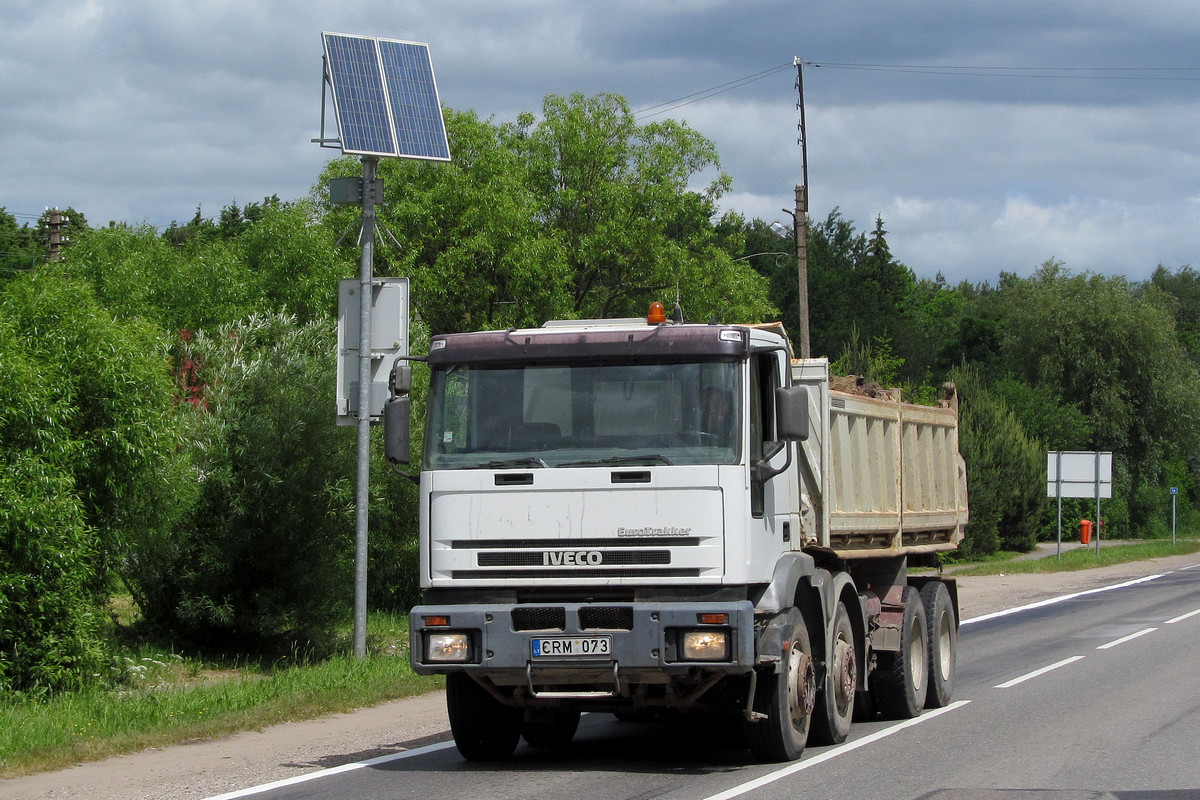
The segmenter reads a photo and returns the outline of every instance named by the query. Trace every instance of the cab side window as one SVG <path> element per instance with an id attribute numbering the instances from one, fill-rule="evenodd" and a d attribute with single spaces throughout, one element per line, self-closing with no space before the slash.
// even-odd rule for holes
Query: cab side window
<path id="1" fill-rule="evenodd" d="M 775 394 L 774 389 L 778 384 L 778 364 L 774 352 L 755 354 L 751 363 L 750 400 L 750 464 L 752 469 L 763 457 L 769 444 L 776 441 L 774 400 Z M 765 501 L 765 482 L 754 478 L 751 485 L 751 510 L 754 517 L 759 518 L 763 516 Z"/>

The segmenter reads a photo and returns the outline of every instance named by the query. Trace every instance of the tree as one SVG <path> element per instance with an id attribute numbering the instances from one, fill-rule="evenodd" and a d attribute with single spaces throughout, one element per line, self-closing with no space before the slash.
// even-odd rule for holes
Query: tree
<path id="1" fill-rule="evenodd" d="M 1163 466 L 1172 459 L 1192 457 L 1200 445 L 1200 374 L 1179 342 L 1169 299 L 1154 286 L 1138 292 L 1125 278 L 1071 273 L 1059 262 L 1048 261 L 1027 280 L 1004 276 L 999 300 L 1004 320 L 1003 354 L 1010 373 L 1031 385 L 1047 385 L 1086 416 L 1092 435 L 1089 449 L 1115 452 L 1118 485 L 1114 486 L 1113 517 L 1127 517 L 1132 535 L 1147 532 L 1147 520 L 1164 517 Z"/>
<path id="2" fill-rule="evenodd" d="M 613 95 L 577 96 L 547 96 L 541 121 L 522 113 L 515 124 L 497 125 L 468 113 L 445 112 L 454 160 L 449 165 L 390 160 L 380 163 L 389 202 L 378 211 L 382 223 L 399 241 L 399 265 L 389 268 L 412 275 L 414 305 L 434 333 L 516 325 L 535 325 L 553 317 L 641 316 L 650 300 L 674 301 L 677 290 L 683 307 L 692 319 L 706 319 L 714 314 L 740 321 L 756 321 L 771 313 L 765 282 L 746 265 L 730 259 L 714 226 L 715 202 L 729 182 L 721 175 L 702 192 L 688 191 L 689 181 L 702 170 L 718 167 L 713 143 L 681 124 L 669 121 L 638 126 L 624 100 Z M 355 175 L 355 162 L 341 159 L 325 175 Z M 330 223 L 340 229 L 350 223 L 354 210 L 331 212 Z"/>
<path id="3" fill-rule="evenodd" d="M 1200 367 L 1200 272 L 1189 266 L 1183 266 L 1173 274 L 1160 264 L 1155 270 L 1147 286 L 1139 287 L 1142 293 L 1154 288 L 1166 294 L 1175 300 L 1171 308 L 1175 321 L 1177 334 L 1182 345 L 1196 364 Z"/>
<path id="4" fill-rule="evenodd" d="M 215 225 L 208 232 L 175 237 L 169 231 L 161 237 L 151 226 L 105 228 L 89 232 L 73 245 L 64 260 L 67 270 L 89 282 L 101 302 L 124 318 L 138 317 L 153 322 L 166 331 L 211 329 L 258 312 L 285 311 L 304 321 L 332 316 L 336 310 L 337 279 L 354 275 L 354 263 L 338 253 L 330 229 L 313 223 L 314 210 L 308 202 L 284 204 L 267 200 L 254 211 L 256 220 L 237 223 L 241 233 L 219 236 Z"/>
<path id="5" fill-rule="evenodd" d="M 0 686 L 38 692 L 78 685 L 99 658 L 98 623 L 110 576 L 128 564 L 130 540 L 169 528 L 188 483 L 174 483 L 178 453 L 173 426 L 173 385 L 165 355 L 165 339 L 142 322 L 118 321 L 100 307 L 87 286 L 58 268 L 44 267 L 13 279 L 0 290 L 0 458 L 5 465 L 0 483 Z"/>
<path id="6" fill-rule="evenodd" d="M 0 280 L 11 277 L 33 267 L 45 259 L 46 251 L 37 241 L 36 232 L 27 225 L 18 225 L 15 217 L 7 212 L 4 207 L 0 207 Z"/>
<path id="7" fill-rule="evenodd" d="M 356 451 L 353 429 L 333 424 L 334 330 L 325 319 L 302 325 L 286 314 L 258 315 L 193 336 L 187 347 L 188 357 L 200 364 L 199 375 L 206 385 L 205 405 L 185 408 L 186 435 L 197 488 L 194 503 L 169 536 L 141 539 L 129 583 L 147 619 L 203 646 L 216 649 L 320 646 L 352 602 Z M 372 540 L 377 551 L 403 550 L 407 532 L 415 530 L 416 504 L 412 486 L 403 487 L 376 462 L 372 490 Z M 383 580 L 415 583 L 415 574 L 398 576 L 393 568 Z M 314 387 L 325 387 L 328 402 L 314 402 Z M 392 555 L 381 559 L 386 569 L 401 561 Z"/>
<path id="8" fill-rule="evenodd" d="M 990 555 L 1000 548 L 1025 552 L 1033 548 L 1047 507 L 1044 490 L 1044 452 L 1038 442 L 1030 438 L 1005 402 L 986 388 L 982 376 L 969 365 L 952 370 L 950 378 L 957 386 L 960 397 L 960 450 L 966 464 L 970 511 L 970 519 L 960 551 L 966 557 Z"/>

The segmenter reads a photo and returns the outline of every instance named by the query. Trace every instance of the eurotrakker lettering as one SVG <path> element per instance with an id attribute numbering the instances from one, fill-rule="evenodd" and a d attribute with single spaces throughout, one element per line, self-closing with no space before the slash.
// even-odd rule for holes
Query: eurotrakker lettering
<path id="1" fill-rule="evenodd" d="M 618 527 L 616 532 L 618 537 L 650 538 L 655 537 L 684 537 L 690 535 L 693 529 L 673 526 L 653 527 L 648 527 L 634 528 Z"/>

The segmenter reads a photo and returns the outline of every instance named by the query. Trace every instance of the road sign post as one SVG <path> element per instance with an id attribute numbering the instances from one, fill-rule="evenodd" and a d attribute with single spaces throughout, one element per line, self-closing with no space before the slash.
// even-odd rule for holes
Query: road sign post
<path id="1" fill-rule="evenodd" d="M 1178 493 L 1178 487 L 1171 487 L 1170 492 L 1172 503 L 1172 543 L 1174 547 L 1176 543 L 1176 505 Z"/>
<path id="2" fill-rule="evenodd" d="M 372 325 L 375 206 L 383 195 L 376 175 L 380 157 L 398 157 L 450 162 L 449 144 L 427 44 L 415 42 L 322 32 L 323 48 L 321 136 L 313 141 L 323 147 L 338 147 L 346 155 L 360 155 L 363 167 L 362 180 L 336 179 L 331 186 L 331 200 L 336 203 L 358 203 L 361 207 L 357 412 L 354 418 L 358 427 L 358 472 L 356 494 L 354 653 L 359 660 L 366 656 L 366 604 L 369 486 L 369 429 L 372 419 Z M 325 85 L 331 90 L 338 131 L 337 140 L 325 136 Z M 398 355 L 407 356 L 407 333 L 403 351 Z"/>
<path id="3" fill-rule="evenodd" d="M 1094 498 L 1096 503 L 1096 546 L 1099 553 L 1101 511 L 1100 504 L 1101 498 L 1112 498 L 1112 453 L 1091 451 L 1050 451 L 1047 456 L 1047 496 L 1058 499 L 1059 514 L 1058 527 L 1058 545 L 1061 558 L 1062 520 L 1061 504 L 1064 497 L 1083 498 Z"/>

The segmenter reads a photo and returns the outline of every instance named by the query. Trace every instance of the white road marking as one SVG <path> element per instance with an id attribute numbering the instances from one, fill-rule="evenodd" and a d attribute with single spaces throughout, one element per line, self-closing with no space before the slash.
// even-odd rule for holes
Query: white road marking
<path id="1" fill-rule="evenodd" d="M 1059 668 L 1083 659 L 1085 656 L 1074 656 L 1034 671 L 993 687 L 997 689 L 1006 689 L 1042 675 Z"/>
<path id="2" fill-rule="evenodd" d="M 1064 595 L 1017 607 L 975 617 L 960 621 L 961 626 L 1006 616 L 1028 610 L 1044 607 L 1080 597 L 1103 592 L 1124 588 L 1164 577 L 1164 573 L 1139 578 L 1116 584 Z"/>
<path id="3" fill-rule="evenodd" d="M 952 703 L 940 709 L 927 712 L 918 717 L 906 721 L 827 751 L 811 758 L 806 758 L 768 774 L 708 797 L 704 800 L 729 800 L 804 770 L 824 763 L 852 751 L 868 745 L 911 727 L 931 720 L 941 715 L 965 706 L 971 702 L 965 700 Z"/>
<path id="4" fill-rule="evenodd" d="M 1125 636 L 1118 639 L 1097 647 L 1096 650 L 1106 650 L 1157 630 L 1157 627 L 1150 627 Z"/>
<path id="5" fill-rule="evenodd" d="M 294 785 L 397 760 L 421 755 L 453 747 L 454 743 L 450 741 L 426 746 L 326 769 L 319 770 L 257 786 L 208 797 L 203 800 L 235 800 L 270 791 L 275 789 Z"/>
<path id="6" fill-rule="evenodd" d="M 1200 614 L 1200 609 L 1197 609 L 1166 621 L 1164 624 L 1173 624 L 1197 615 Z"/>

